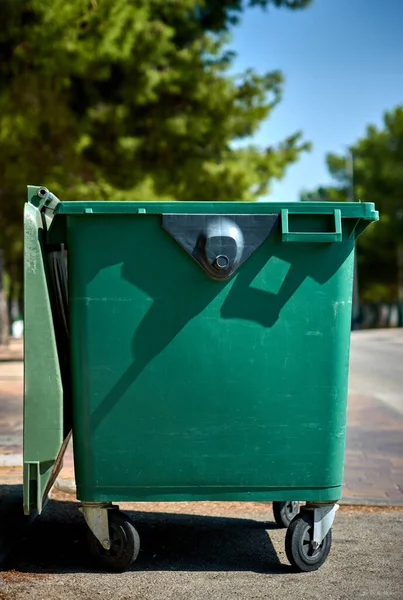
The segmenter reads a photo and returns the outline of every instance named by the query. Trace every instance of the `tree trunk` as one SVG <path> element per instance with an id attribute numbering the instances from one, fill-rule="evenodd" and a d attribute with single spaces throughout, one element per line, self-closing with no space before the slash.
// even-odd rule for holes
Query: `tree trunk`
<path id="1" fill-rule="evenodd" d="M 3 284 L 3 253 L 0 249 L 0 344 L 4 345 L 8 343 L 9 335 L 9 326 L 8 311 L 8 307 Z"/>
<path id="2" fill-rule="evenodd" d="M 352 307 L 352 329 L 356 330 L 361 328 L 360 309 L 359 293 L 358 282 L 358 269 L 357 254 L 358 250 L 357 245 L 355 249 L 354 262 L 353 290 Z"/>
<path id="3" fill-rule="evenodd" d="M 403 302 L 403 241 L 399 239 L 397 246 L 397 278 L 398 298 L 399 302 Z"/>

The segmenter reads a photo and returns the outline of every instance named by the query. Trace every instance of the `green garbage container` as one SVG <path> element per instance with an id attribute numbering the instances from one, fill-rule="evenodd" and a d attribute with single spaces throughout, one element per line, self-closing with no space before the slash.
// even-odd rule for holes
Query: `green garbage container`
<path id="1" fill-rule="evenodd" d="M 121 501 L 244 500 L 306 503 L 291 521 L 285 540 L 288 558 L 298 570 L 315 570 L 324 562 L 330 549 L 332 521 L 342 492 L 355 238 L 379 215 L 371 203 L 101 202 L 61 202 L 45 188 L 30 187 L 25 212 L 25 348 L 24 496 L 25 512 L 39 509 L 59 470 L 70 430 L 73 434 L 77 492 L 89 529 L 91 550 L 106 569 L 125 569 L 137 556 L 140 543 L 132 522 L 110 503 Z"/>

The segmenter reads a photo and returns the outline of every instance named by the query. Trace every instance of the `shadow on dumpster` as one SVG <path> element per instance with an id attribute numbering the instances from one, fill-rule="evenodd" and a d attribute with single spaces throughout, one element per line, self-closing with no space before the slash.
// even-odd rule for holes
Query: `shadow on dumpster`
<path id="1" fill-rule="evenodd" d="M 162 264 L 161 249 L 162 242 L 156 245 L 148 241 L 140 229 L 139 236 L 133 235 L 125 240 L 125 247 L 116 248 L 116 244 L 104 242 L 99 253 L 94 253 L 93 268 L 88 283 L 99 273 L 99 264 L 103 268 L 121 264 L 121 277 L 146 294 L 153 302 L 134 332 L 131 347 L 133 361 L 104 398 L 99 406 L 91 415 L 91 426 L 94 431 L 147 366 L 171 343 L 187 324 L 204 310 L 229 282 L 213 282 L 213 285 L 206 285 L 206 275 L 200 268 L 166 233 L 162 232 L 164 243 L 165 259 Z M 186 295 L 183 294 L 183 282 L 190 278 L 196 285 L 186 286 Z M 146 262 L 142 258 L 145 252 L 147 256 Z"/>
<path id="2" fill-rule="evenodd" d="M 122 236 L 122 245 L 117 247 L 113 240 L 102 239 L 102 245 L 88 259 L 93 261 L 90 266 L 88 284 L 104 268 L 121 264 L 121 277 L 148 295 L 153 302 L 134 332 L 132 344 L 133 362 L 113 386 L 91 416 L 91 429 L 95 430 L 145 369 L 176 337 L 186 325 L 207 307 L 225 287 L 229 285 L 229 291 L 219 310 L 223 319 L 240 319 L 252 321 L 268 328 L 273 327 L 280 317 L 281 311 L 304 281 L 310 277 L 322 285 L 335 274 L 352 251 L 351 244 L 329 244 L 319 252 L 310 245 L 299 244 L 298 254 L 292 244 L 279 244 L 275 237 L 270 236 L 239 271 L 234 279 L 222 282 L 213 281 L 186 253 L 176 242 L 163 231 L 158 244 L 149 243 L 156 233 L 139 230 L 138 235 Z M 253 287 L 253 282 L 264 266 L 269 263 L 265 279 L 270 282 L 272 271 L 270 260 L 274 257 L 290 265 L 276 294 Z M 184 287 L 183 282 L 188 280 L 193 283 Z M 161 248 L 165 259 L 161 262 Z M 140 259 L 145 253 L 147 261 Z"/>
<path id="3" fill-rule="evenodd" d="M 266 530 L 277 528 L 274 523 L 238 518 L 219 517 L 161 513 L 124 511 L 133 519 L 141 539 L 141 549 L 139 557 L 132 567 L 131 571 L 235 571 L 247 571 L 259 573 L 289 573 L 291 566 L 281 564 Z M 24 573 L 98 572 L 97 566 L 91 562 L 86 543 L 87 527 L 74 502 L 50 501 L 42 516 L 32 524 L 2 566 L 2 570 L 13 570 Z"/>
<path id="4" fill-rule="evenodd" d="M 269 238 L 265 243 L 266 252 L 256 252 L 248 260 L 248 268 L 240 270 L 221 308 L 221 317 L 225 319 L 241 319 L 255 322 L 266 328 L 272 328 L 279 319 L 281 311 L 287 304 L 307 278 L 311 278 L 322 286 L 337 272 L 352 250 L 347 245 L 328 245 L 318 253 L 311 245 L 299 244 L 298 254 L 292 244 L 279 244 Z M 272 257 L 289 265 L 282 279 L 280 287 L 276 293 L 254 287 L 253 282 L 267 263 L 267 270 L 266 281 L 270 283 L 272 278 L 278 281 L 275 264 L 270 264 Z"/>
<path id="5" fill-rule="evenodd" d="M 91 424 L 93 431 L 97 428 L 115 405 L 135 381 L 147 366 L 153 360 L 170 344 L 186 325 L 189 321 L 196 317 L 213 299 L 222 290 L 219 284 L 212 289 L 209 285 L 204 287 L 203 293 L 190 293 L 187 299 L 188 303 L 179 309 L 180 303 L 178 297 L 171 293 L 162 298 L 155 300 L 134 333 L 132 347 L 133 362 L 105 397 L 100 405 L 93 413 L 91 417 Z"/>
<path id="6" fill-rule="evenodd" d="M 267 328 L 273 327 L 280 317 L 280 312 L 307 277 L 307 273 L 296 265 L 291 262 L 277 295 L 253 286 L 253 281 L 268 261 L 266 255 L 258 252 L 249 259 L 250 268 L 240 271 L 234 283 L 221 308 L 221 317 L 225 319 L 241 319 L 255 322 Z"/>

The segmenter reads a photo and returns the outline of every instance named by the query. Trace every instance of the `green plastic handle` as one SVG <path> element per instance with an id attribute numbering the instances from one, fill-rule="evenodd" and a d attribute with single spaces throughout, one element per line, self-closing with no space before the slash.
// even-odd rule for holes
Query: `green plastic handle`
<path id="1" fill-rule="evenodd" d="M 341 209 L 334 209 L 332 212 L 334 219 L 334 232 L 289 232 L 289 209 L 281 209 L 282 242 L 321 242 L 323 243 L 342 242 L 342 230 Z M 330 213 L 322 213 L 326 215 Z"/>

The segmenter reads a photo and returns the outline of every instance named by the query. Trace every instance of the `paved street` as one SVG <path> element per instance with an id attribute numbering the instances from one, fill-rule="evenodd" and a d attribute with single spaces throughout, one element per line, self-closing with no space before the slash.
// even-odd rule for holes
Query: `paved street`
<path id="1" fill-rule="evenodd" d="M 23 392 L 22 361 L 10 361 L 0 362 L 0 467 L 16 467 L 21 465 L 23 425 L 22 410 L 23 412 Z"/>
<path id="2" fill-rule="evenodd" d="M 344 507 L 338 511 L 333 529 L 333 545 L 327 561 L 319 571 L 300 575 L 292 572 L 284 552 L 285 531 L 275 527 L 270 507 L 266 504 L 219 503 L 157 504 L 128 505 L 124 507 L 135 522 L 141 538 L 140 556 L 132 569 L 122 574 L 101 573 L 91 564 L 85 543 L 86 527 L 73 502 L 68 498 L 50 502 L 43 516 L 35 521 L 27 531 L 22 542 L 8 558 L 0 575 L 0 599 L 5 600 L 49 599 L 54 600 L 93 600 L 97 598 L 119 600 L 250 600 L 254 599 L 297 600 L 308 598 L 312 600 L 354 600 L 360 598 L 368 600 L 401 600 L 403 596 L 403 576 L 401 540 L 403 536 L 403 510 L 352 509 Z"/>
<path id="3" fill-rule="evenodd" d="M 403 503 L 403 329 L 354 332 L 351 339 L 350 384 L 347 429 L 347 441 L 344 486 L 343 490 L 345 499 L 372 502 L 380 502 Z"/>
<path id="4" fill-rule="evenodd" d="M 403 415 L 403 329 L 393 330 L 376 330 L 357 332 L 353 333 L 351 343 L 350 370 L 350 388 L 351 392 L 370 396 L 386 404 Z"/>

